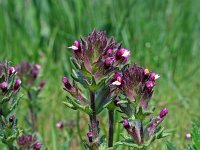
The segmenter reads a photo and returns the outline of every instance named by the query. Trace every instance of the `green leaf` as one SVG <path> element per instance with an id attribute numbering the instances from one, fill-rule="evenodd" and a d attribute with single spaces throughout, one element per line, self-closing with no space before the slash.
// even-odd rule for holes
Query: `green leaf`
<path id="1" fill-rule="evenodd" d="M 198 123 L 193 123 L 192 128 L 192 133 L 191 134 L 192 138 L 192 142 L 195 148 L 195 149 L 199 150 L 200 148 L 200 129 L 197 124 Z"/>
<path id="2" fill-rule="evenodd" d="M 167 150 L 177 150 L 176 146 L 170 142 L 168 141 L 165 142 Z"/>

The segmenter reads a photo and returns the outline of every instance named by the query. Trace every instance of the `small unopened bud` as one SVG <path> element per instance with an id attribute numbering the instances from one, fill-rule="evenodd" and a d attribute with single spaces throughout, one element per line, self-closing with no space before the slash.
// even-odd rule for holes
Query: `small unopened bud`
<path id="1" fill-rule="evenodd" d="M 11 67 L 13 66 L 9 67 L 9 76 L 10 76 L 15 73 L 16 70 L 15 67 Z"/>
<path id="2" fill-rule="evenodd" d="M 42 80 L 39 85 L 38 88 L 40 90 L 42 90 L 46 83 L 46 80 Z"/>
<path id="3" fill-rule="evenodd" d="M 128 120 L 126 119 L 124 119 L 123 124 L 124 128 L 126 129 L 130 128 L 130 125 Z"/>
<path id="4" fill-rule="evenodd" d="M 114 64 L 115 59 L 113 57 L 109 57 L 105 59 L 104 63 L 105 67 L 108 67 L 112 66 L 113 62 Z"/>
<path id="5" fill-rule="evenodd" d="M 20 89 L 21 84 L 21 80 L 19 79 L 18 78 L 15 82 L 13 89 L 14 91 L 18 91 L 19 87 Z"/>
<path id="6" fill-rule="evenodd" d="M 62 81 L 64 85 L 67 90 L 71 90 L 72 88 L 72 86 L 69 82 L 67 78 L 68 77 L 62 77 Z"/>
<path id="7" fill-rule="evenodd" d="M 111 49 L 107 49 L 104 53 L 105 56 L 110 56 L 113 52 L 113 50 Z"/>
<path id="8" fill-rule="evenodd" d="M 65 124 L 61 121 L 57 123 L 56 124 L 57 129 L 58 128 L 63 129 L 64 125 Z"/>
<path id="9" fill-rule="evenodd" d="M 8 83 L 6 82 L 2 82 L 0 85 L 0 87 L 2 91 L 2 92 L 6 92 L 8 87 Z"/>
<path id="10" fill-rule="evenodd" d="M 16 116 L 12 115 L 9 117 L 9 122 L 12 123 L 14 121 L 15 117 Z"/>
<path id="11" fill-rule="evenodd" d="M 185 136 L 185 138 L 188 139 L 186 140 L 191 139 L 191 134 L 190 133 L 186 133 Z"/>
<path id="12" fill-rule="evenodd" d="M 90 131 L 86 133 L 88 134 L 87 135 L 90 143 L 91 141 L 92 143 L 92 139 L 93 135 L 91 131 Z"/>
<path id="13" fill-rule="evenodd" d="M 168 113 L 168 109 L 166 108 L 165 108 L 161 110 L 159 114 L 160 118 L 164 118 Z"/>
<path id="14" fill-rule="evenodd" d="M 42 145 L 38 140 L 34 145 L 33 149 L 35 150 L 39 150 L 42 146 Z"/>
<path id="15" fill-rule="evenodd" d="M 152 81 L 148 81 L 146 82 L 146 86 L 148 89 L 152 89 L 155 85 L 156 84 Z"/>

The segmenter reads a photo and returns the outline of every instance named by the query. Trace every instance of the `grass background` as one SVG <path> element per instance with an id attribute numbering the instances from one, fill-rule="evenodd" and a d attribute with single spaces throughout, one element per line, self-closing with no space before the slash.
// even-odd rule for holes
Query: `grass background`
<path id="1" fill-rule="evenodd" d="M 71 145 L 71 149 L 78 149 L 77 145 L 78 137 L 77 129 L 72 125 L 76 123 L 76 118 L 77 112 L 69 110 L 63 106 L 62 102 L 65 98 L 66 93 L 62 91 L 62 86 L 60 80 L 63 74 L 70 76 L 71 65 L 69 59 L 71 52 L 67 47 L 72 44 L 74 40 L 89 33 L 95 28 L 99 30 L 105 30 L 109 36 L 114 36 L 116 40 L 122 43 L 124 47 L 129 48 L 132 52 L 131 60 L 137 63 L 153 70 L 161 75 L 151 102 L 152 105 L 158 106 L 157 112 L 164 107 L 168 107 L 170 112 L 167 118 L 162 124 L 167 128 L 174 129 L 175 133 L 167 139 L 178 145 L 179 149 L 183 149 L 188 142 L 184 138 L 185 133 L 190 131 L 192 119 L 200 118 L 199 112 L 200 100 L 200 68 L 200 15 L 199 11 L 200 5 L 200 0 L 100 0 L 0 0 L 0 60 L 8 59 L 14 65 L 24 60 L 41 64 L 42 68 L 42 78 L 47 79 L 47 84 L 42 94 L 41 106 L 42 110 L 38 113 L 39 117 L 39 131 L 43 139 L 43 143 L 51 149 L 60 149 L 63 142 L 72 140 Z M 20 127 L 26 126 L 23 121 L 23 117 L 27 112 L 26 107 L 22 105 L 18 114 Z M 55 128 L 55 123 L 59 120 L 67 120 L 67 125 L 64 133 Z M 84 135 L 87 130 L 87 118 L 81 114 L 81 130 Z M 165 149 L 163 140 L 152 145 L 152 149 Z M 101 124 L 102 128 L 107 124 L 106 119 L 102 118 L 106 121 Z M 121 132 L 121 128 L 116 128 Z M 107 128 L 102 129 L 107 131 Z"/>

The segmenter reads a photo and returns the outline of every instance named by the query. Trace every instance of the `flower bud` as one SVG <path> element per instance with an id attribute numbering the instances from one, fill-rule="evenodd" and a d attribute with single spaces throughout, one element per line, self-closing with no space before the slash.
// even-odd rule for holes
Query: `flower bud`
<path id="1" fill-rule="evenodd" d="M 109 67 L 112 66 L 113 62 L 114 64 L 115 59 L 113 57 L 109 57 L 105 59 L 104 64 L 105 67 Z"/>
<path id="2" fill-rule="evenodd" d="M 42 90 L 46 83 L 46 80 L 42 80 L 39 85 L 38 88 L 38 90 Z"/>
<path id="3" fill-rule="evenodd" d="M 21 84 L 21 80 L 19 79 L 18 78 L 15 82 L 13 89 L 15 91 L 16 91 L 20 88 Z"/>
<path id="4" fill-rule="evenodd" d="M 42 145 L 38 140 L 34 145 L 33 149 L 35 150 L 39 150 L 42 146 Z"/>
<path id="5" fill-rule="evenodd" d="M 13 66 L 9 67 L 9 76 L 10 76 L 14 73 L 15 73 L 16 70 L 15 67 L 11 67 Z"/>
<path id="6" fill-rule="evenodd" d="M 155 85 L 156 84 L 152 81 L 148 81 L 146 82 L 146 86 L 150 91 Z"/>
<path id="7" fill-rule="evenodd" d="M 56 124 L 57 129 L 58 128 L 63 129 L 64 125 L 65 124 L 61 121 L 57 123 Z"/>
<path id="8" fill-rule="evenodd" d="M 40 65 L 36 64 L 33 66 L 32 75 L 35 80 L 38 76 L 40 68 L 41 68 Z"/>
<path id="9" fill-rule="evenodd" d="M 15 117 L 16 116 L 12 115 L 9 117 L 9 122 L 12 123 L 14 121 Z"/>
<path id="10" fill-rule="evenodd" d="M 87 135 L 90 143 L 91 142 L 92 142 L 93 133 L 90 131 L 88 133 L 87 131 Z"/>
<path id="11" fill-rule="evenodd" d="M 67 90 L 71 90 L 73 87 L 72 86 L 69 82 L 67 78 L 68 77 L 62 77 L 62 81 L 64 85 Z"/>
<path id="12" fill-rule="evenodd" d="M 107 49 L 104 53 L 105 56 L 110 56 L 113 52 L 113 50 L 111 49 Z"/>
<path id="13" fill-rule="evenodd" d="M 159 117 L 162 118 L 163 118 L 168 114 L 168 110 L 169 109 L 165 108 L 164 109 L 163 108 L 159 114 Z"/>
<path id="14" fill-rule="evenodd" d="M 130 128 L 130 125 L 128 120 L 126 119 L 124 119 L 123 124 L 124 128 L 126 129 Z"/>
<path id="15" fill-rule="evenodd" d="M 6 82 L 2 82 L 0 85 L 0 87 L 2 91 L 2 92 L 6 92 L 8 87 L 8 83 Z"/>

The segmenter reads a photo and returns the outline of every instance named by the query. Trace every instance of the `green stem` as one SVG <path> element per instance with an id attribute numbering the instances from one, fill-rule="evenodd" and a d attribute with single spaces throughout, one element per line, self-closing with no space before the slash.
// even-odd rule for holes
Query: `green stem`
<path id="1" fill-rule="evenodd" d="M 76 119 L 77 129 L 78 133 L 81 145 L 82 147 L 82 142 L 83 140 L 81 134 L 80 123 L 79 125 L 80 119 L 80 111 L 78 109 L 77 114 L 77 121 Z"/>
<path id="2" fill-rule="evenodd" d="M 93 143 L 96 145 L 94 146 L 96 150 L 100 149 L 99 148 L 98 137 L 98 125 L 96 115 L 95 108 L 96 110 L 95 105 L 95 93 L 91 91 L 90 92 L 90 103 L 92 111 L 91 115 L 90 116 L 91 128 L 93 136 Z"/>
<path id="3" fill-rule="evenodd" d="M 108 110 L 109 125 L 108 141 L 108 147 L 112 147 L 113 145 L 113 141 L 114 127 L 114 110 Z"/>

